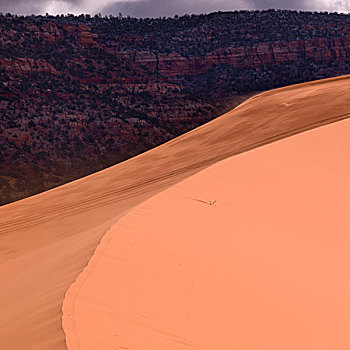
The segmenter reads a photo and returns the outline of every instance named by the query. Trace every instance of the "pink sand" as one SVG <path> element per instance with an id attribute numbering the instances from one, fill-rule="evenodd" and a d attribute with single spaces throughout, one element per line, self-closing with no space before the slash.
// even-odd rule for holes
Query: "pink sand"
<path id="1" fill-rule="evenodd" d="M 348 331 L 350 320 L 350 281 L 348 277 L 350 269 L 350 223 L 349 214 L 350 192 L 350 121 L 346 120 L 301 134 L 223 161 L 208 168 L 139 205 L 113 226 L 106 234 L 89 265 L 66 294 L 63 323 L 69 350 L 124 349 L 140 350 L 211 349 L 255 349 L 283 350 L 308 349 L 350 349 Z M 207 202 L 217 200 L 213 206 Z"/>

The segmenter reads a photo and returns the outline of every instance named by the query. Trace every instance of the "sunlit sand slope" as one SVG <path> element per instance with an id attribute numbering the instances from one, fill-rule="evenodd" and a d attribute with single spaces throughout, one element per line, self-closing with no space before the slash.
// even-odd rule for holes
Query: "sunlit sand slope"
<path id="1" fill-rule="evenodd" d="M 348 276 L 350 269 L 350 222 L 349 213 L 350 191 L 350 121 L 347 120 L 298 135 L 220 162 L 144 202 L 127 214 L 108 231 L 88 266 L 69 290 L 64 305 L 64 325 L 70 350 L 121 349 L 143 350 L 204 349 L 271 349 L 318 349 L 350 349 L 348 331 L 350 320 L 350 284 Z"/>
<path id="2" fill-rule="evenodd" d="M 93 175 L 33 197 L 0 208 L 0 306 L 0 349 L 55 350 L 66 349 L 64 334 L 61 323 L 61 309 L 65 292 L 88 262 L 102 236 L 124 213 L 151 196 L 220 160 L 301 131 L 349 117 L 350 110 L 348 100 L 350 93 L 350 77 L 343 77 L 276 90 L 256 96 L 229 113 L 175 140 L 123 163 Z"/>

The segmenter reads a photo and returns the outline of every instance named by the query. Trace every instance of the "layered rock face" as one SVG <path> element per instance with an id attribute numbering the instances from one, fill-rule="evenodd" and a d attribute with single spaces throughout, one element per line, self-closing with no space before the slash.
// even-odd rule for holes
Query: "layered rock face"
<path id="1" fill-rule="evenodd" d="M 50 21 L 45 23 L 42 26 L 42 30 L 44 31 L 43 35 L 45 39 L 51 43 L 52 43 L 60 39 L 61 38 L 61 34 L 56 24 Z"/>
<path id="2" fill-rule="evenodd" d="M 237 68 L 258 67 L 267 64 L 281 64 L 303 60 L 312 60 L 316 62 L 323 61 L 344 61 L 350 59 L 350 36 L 328 38 L 316 38 L 308 40 L 283 41 L 268 43 L 260 43 L 250 46 L 229 47 L 208 53 L 203 57 L 192 57 L 186 58 L 177 53 L 163 54 L 156 54 L 144 52 L 137 52 L 135 58 L 136 63 L 147 66 L 150 70 L 157 71 L 161 74 L 170 77 L 181 75 L 191 75 L 202 74 L 216 65 L 222 64 L 231 66 Z M 132 53 L 122 54 L 130 57 Z"/>
<path id="3" fill-rule="evenodd" d="M 167 53 L 147 51 L 140 48 L 131 48 L 133 41 L 142 42 L 142 37 L 137 37 L 138 41 L 133 37 L 116 37 L 116 41 L 129 42 L 122 50 L 115 50 L 104 43 L 99 42 L 99 35 L 93 32 L 90 26 L 82 24 L 67 24 L 60 27 L 52 21 L 48 21 L 40 26 L 30 23 L 25 28 L 37 38 L 41 38 L 50 44 L 59 41 L 66 33 L 69 37 L 74 37 L 78 44 L 84 47 L 94 46 L 107 52 L 112 52 L 121 59 L 131 59 L 137 65 L 145 65 L 149 70 L 158 72 L 163 75 L 169 77 L 203 74 L 213 67 L 220 64 L 238 68 L 254 68 L 268 64 L 281 64 L 305 60 L 309 60 L 317 62 L 325 62 L 334 61 L 343 62 L 350 59 L 350 35 L 344 35 L 339 37 L 323 38 L 314 38 L 306 40 L 298 40 L 255 43 L 244 46 L 232 46 L 220 48 L 201 56 L 184 56 L 177 52 L 171 52 Z M 29 71 L 28 65 L 33 66 L 33 60 L 21 59 L 28 62 L 24 68 L 22 62 L 14 62 L 10 64 L 2 62 L 1 65 L 22 66 L 17 71 Z M 8 32 L 0 39 L 1 44 L 6 44 L 6 37 L 11 40 L 16 33 Z M 38 66 L 43 66 L 42 70 L 57 74 L 41 60 Z"/>
<path id="4" fill-rule="evenodd" d="M 0 68 L 4 68 L 7 72 L 19 74 L 30 74 L 36 72 L 44 72 L 56 75 L 58 74 L 57 70 L 50 64 L 46 61 L 42 59 L 25 58 L 7 59 L 0 59 Z"/>
<path id="5" fill-rule="evenodd" d="M 79 43 L 83 45 L 83 46 L 87 46 L 97 44 L 98 35 L 91 32 L 91 28 L 88 26 L 81 24 L 78 27 L 78 37 Z"/>

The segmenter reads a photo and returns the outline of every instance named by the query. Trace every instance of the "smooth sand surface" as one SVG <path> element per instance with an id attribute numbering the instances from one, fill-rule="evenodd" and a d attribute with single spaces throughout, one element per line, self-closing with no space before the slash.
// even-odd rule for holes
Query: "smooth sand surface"
<path id="1" fill-rule="evenodd" d="M 87 267 L 67 293 L 63 308 L 64 314 L 63 325 L 66 332 L 69 350 L 146 349 L 161 350 L 190 349 L 270 349 L 318 349 L 349 349 L 350 299 L 350 254 L 350 219 L 349 214 L 350 192 L 350 119 L 294 136 L 286 139 L 222 161 L 170 188 L 139 205 L 127 214 L 108 231 Z"/>
<path id="2" fill-rule="evenodd" d="M 350 115 L 348 100 L 350 93 L 350 81 L 348 76 L 288 87 L 261 94 L 250 99 L 232 111 L 213 121 L 155 149 L 108 169 L 58 188 L 0 208 L 0 303 L 1 307 L 0 322 L 0 349 L 52 350 L 66 350 L 65 337 L 61 323 L 63 299 L 66 291 L 86 265 L 104 234 L 119 218 L 142 201 L 197 172 L 221 160 L 259 146 L 305 130 L 346 118 Z"/>

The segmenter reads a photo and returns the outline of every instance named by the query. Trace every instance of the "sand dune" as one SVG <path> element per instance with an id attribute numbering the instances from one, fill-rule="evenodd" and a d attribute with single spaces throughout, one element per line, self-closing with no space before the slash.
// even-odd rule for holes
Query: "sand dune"
<path id="1" fill-rule="evenodd" d="M 61 309 L 65 293 L 88 262 L 102 237 L 124 214 L 145 200 L 184 179 L 221 160 L 296 133 L 347 118 L 350 114 L 350 110 L 347 104 L 350 88 L 350 77 L 342 77 L 280 89 L 258 95 L 225 115 L 162 146 L 106 170 L 50 191 L 0 208 L 0 303 L 1 307 L 0 328 L 0 349 L 66 349 L 65 338 L 61 323 Z"/>
<path id="2" fill-rule="evenodd" d="M 121 219 L 107 232 L 89 265 L 68 292 L 64 305 L 64 325 L 70 350 L 119 349 L 261 349 L 349 349 L 348 327 L 350 323 L 349 274 L 350 219 L 348 214 L 350 198 L 350 141 L 350 121 L 346 120 L 292 137 L 220 162 L 142 203 Z M 209 206 L 209 200 L 217 201 Z"/>

